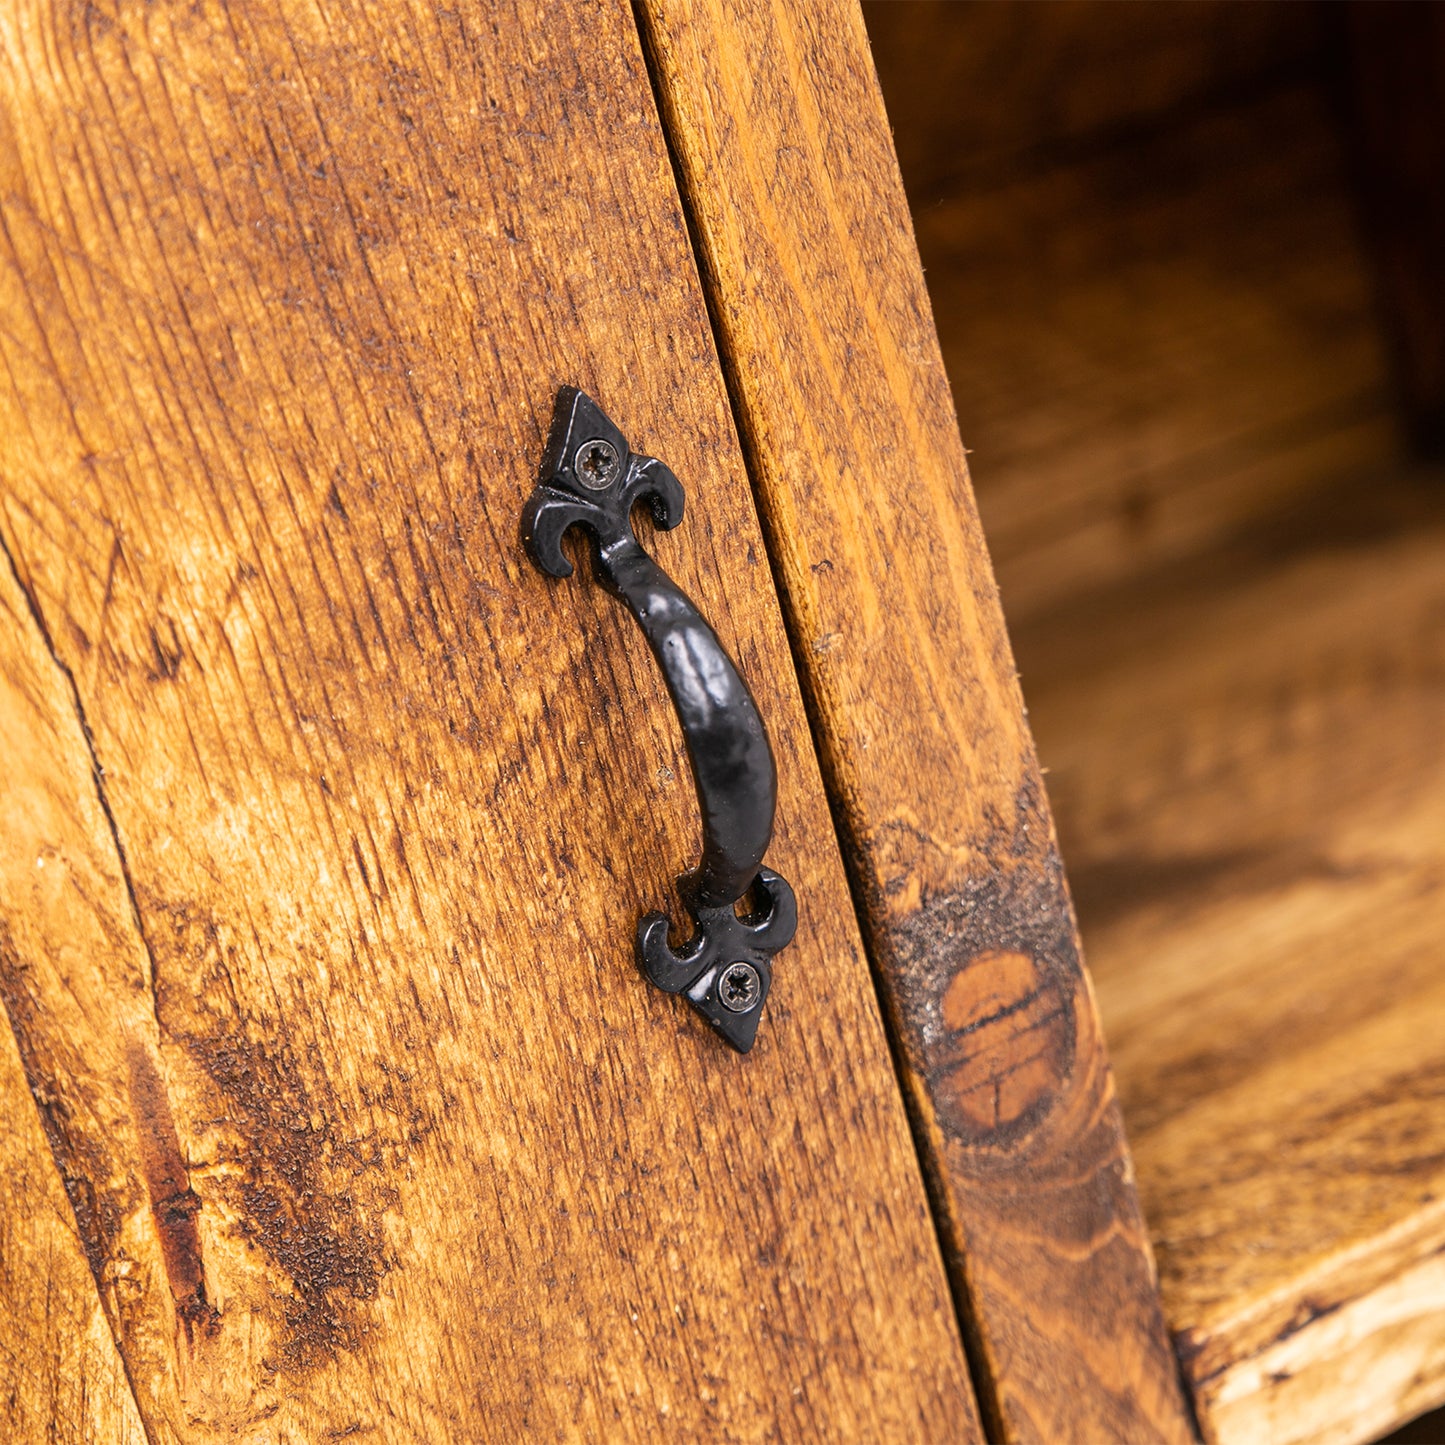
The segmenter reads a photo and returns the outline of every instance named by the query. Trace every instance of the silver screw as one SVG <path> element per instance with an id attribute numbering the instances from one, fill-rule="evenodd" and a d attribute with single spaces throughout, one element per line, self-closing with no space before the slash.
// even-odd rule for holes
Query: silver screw
<path id="1" fill-rule="evenodd" d="M 723 1007 L 733 1013 L 745 1013 L 755 1006 L 762 992 L 762 982 L 757 970 L 752 964 L 745 962 L 735 962 L 727 967 L 719 982 L 718 995 Z"/>
<path id="2" fill-rule="evenodd" d="M 575 452 L 573 466 L 575 475 L 584 486 L 594 490 L 603 490 L 614 481 L 620 468 L 620 459 L 616 448 L 607 440 L 599 438 L 585 441 Z"/>

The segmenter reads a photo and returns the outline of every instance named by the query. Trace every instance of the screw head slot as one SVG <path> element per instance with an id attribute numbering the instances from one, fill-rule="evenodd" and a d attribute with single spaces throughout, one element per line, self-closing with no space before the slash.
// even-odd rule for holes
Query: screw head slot
<path id="1" fill-rule="evenodd" d="M 592 490 L 603 490 L 612 484 L 620 470 L 620 459 L 617 449 L 606 439 L 596 438 L 583 442 L 574 453 L 573 470 L 580 483 Z"/>
<path id="2" fill-rule="evenodd" d="M 761 978 L 756 968 L 748 962 L 735 962 L 724 970 L 718 985 L 718 997 L 724 1008 L 733 1013 L 744 1013 L 753 1008 L 759 1001 L 762 990 Z"/>

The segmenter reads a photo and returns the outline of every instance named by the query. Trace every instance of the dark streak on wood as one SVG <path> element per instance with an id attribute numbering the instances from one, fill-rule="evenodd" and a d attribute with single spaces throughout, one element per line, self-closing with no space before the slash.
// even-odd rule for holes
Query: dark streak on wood
<path id="1" fill-rule="evenodd" d="M 104 1265 L 120 1235 L 123 1222 L 121 1208 L 110 1193 L 96 1187 L 97 1170 L 104 1165 L 104 1151 L 75 1126 L 73 1110 L 64 1090 L 56 1086 L 45 1042 L 45 1031 L 35 1000 L 26 984 L 26 966 L 14 944 L 8 922 L 0 917 L 0 993 L 39 1112 L 41 1124 L 76 1219 L 80 1241 L 94 1278 L 100 1284 Z"/>
<path id="2" fill-rule="evenodd" d="M 1338 54 L 1362 226 L 1375 254 L 1377 291 L 1390 335 L 1401 400 L 1415 442 L 1424 452 L 1445 456 L 1445 10 L 1438 4 L 1369 3 L 1353 3 L 1324 7 Z"/>
<path id="3" fill-rule="evenodd" d="M 303 1073 L 286 1039 L 257 1037 L 235 1003 L 231 975 L 236 963 L 215 919 L 201 909 L 143 890 L 144 913 L 151 921 L 158 977 L 200 979 L 184 995 L 167 981 L 157 989 L 157 1010 L 164 1038 L 180 1047 L 214 1085 L 220 1106 L 237 1129 L 242 1146 L 215 1187 L 233 1211 L 243 1235 L 282 1271 L 292 1291 L 285 1304 L 285 1368 L 299 1373 L 316 1367 L 341 1350 L 355 1350 L 366 1328 L 354 1306 L 373 1300 L 390 1263 L 378 1220 L 398 1196 L 386 1177 L 435 1126 L 425 1110 L 406 1094 L 406 1074 L 378 1060 L 382 1086 L 367 1100 L 398 1128 L 366 1138 L 340 1118 L 336 1100 L 316 1092 L 325 1075 Z"/>
<path id="4" fill-rule="evenodd" d="M 161 1244 L 168 1279 L 179 1316 L 188 1332 L 195 1327 L 215 1329 L 216 1312 L 206 1299 L 204 1269 L 196 1217 L 202 1201 L 190 1186 L 189 1172 L 181 1152 L 164 1082 L 145 1047 L 132 1040 L 126 1049 L 132 1113 L 136 1122 L 144 1180 Z"/>

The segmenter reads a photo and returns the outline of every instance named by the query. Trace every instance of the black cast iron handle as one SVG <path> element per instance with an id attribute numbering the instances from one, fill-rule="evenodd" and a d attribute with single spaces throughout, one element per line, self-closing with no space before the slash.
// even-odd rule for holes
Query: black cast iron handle
<path id="1" fill-rule="evenodd" d="M 559 391 L 538 483 L 523 512 L 523 541 L 534 563 L 556 578 L 574 571 L 560 547 L 564 532 L 580 523 L 597 539 L 597 577 L 625 604 L 640 625 L 662 670 L 681 723 L 702 815 L 703 843 L 699 865 L 676 881 L 696 927 L 690 940 L 676 951 L 668 945 L 669 919 L 650 912 L 638 924 L 637 949 L 640 965 L 653 984 L 670 993 L 682 993 L 739 1052 L 750 1050 L 772 981 L 772 957 L 790 941 L 796 928 L 796 902 L 790 885 L 761 863 L 772 834 L 777 787 L 774 759 L 757 706 L 734 664 L 697 608 L 637 542 L 630 522 L 634 504 L 647 499 L 658 528 L 671 529 L 683 519 L 684 492 L 676 476 L 660 460 L 631 452 L 625 436 L 590 398 L 572 386 Z M 755 909 L 739 918 L 734 906 L 751 891 Z"/>

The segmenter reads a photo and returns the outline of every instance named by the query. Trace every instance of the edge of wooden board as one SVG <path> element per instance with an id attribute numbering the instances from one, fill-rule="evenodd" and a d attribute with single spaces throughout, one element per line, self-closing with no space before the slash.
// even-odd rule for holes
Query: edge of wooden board
<path id="1" fill-rule="evenodd" d="M 891 1026 L 992 1436 L 1008 1439 L 1194 1440 L 1196 1432 L 1166 1328 L 1114 1089 L 968 475 L 883 106 L 858 6 L 838 0 L 788 7 L 757 0 L 726 7 L 703 0 L 640 0 L 636 7 L 695 240 L 745 449 L 870 953 Z"/>
<path id="2" fill-rule="evenodd" d="M 1230 1324 L 1228 1335 L 1217 1325 L 1202 1339 L 1187 1329 L 1178 1336 L 1185 1368 L 1199 1399 L 1201 1420 L 1209 1445 L 1247 1445 L 1264 1438 L 1281 1445 L 1349 1445 L 1387 1431 L 1445 1401 L 1445 1346 L 1438 1323 L 1445 1310 L 1445 1201 L 1436 1200 L 1383 1237 L 1328 1259 L 1306 1279 L 1277 1290 Z"/>

